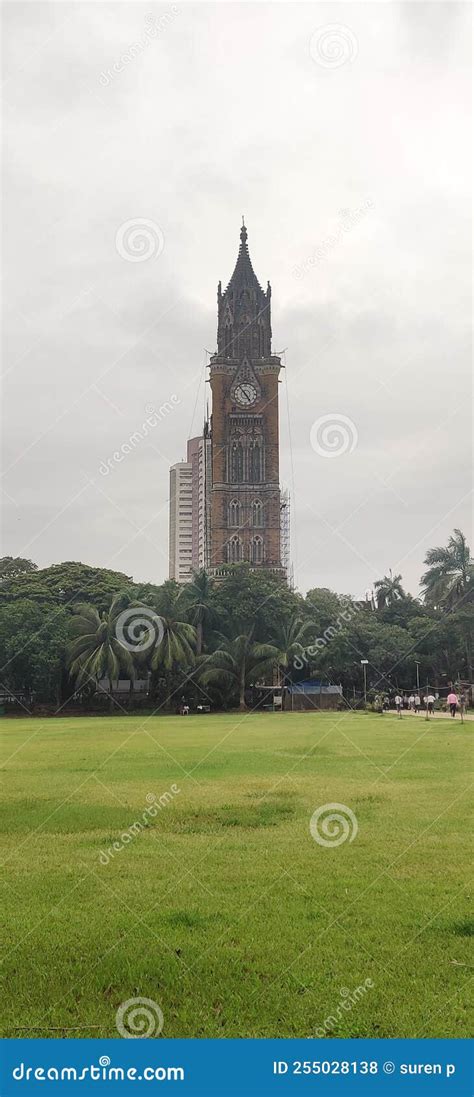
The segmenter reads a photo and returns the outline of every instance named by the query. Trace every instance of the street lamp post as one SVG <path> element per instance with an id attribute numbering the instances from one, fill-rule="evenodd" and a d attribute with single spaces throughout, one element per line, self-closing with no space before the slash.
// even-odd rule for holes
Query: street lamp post
<path id="1" fill-rule="evenodd" d="M 364 678 L 364 707 L 366 707 L 367 699 L 367 673 L 366 669 L 368 664 L 368 659 L 363 659 L 365 660 L 361 660 L 361 665 L 363 666 Z"/>
<path id="2" fill-rule="evenodd" d="M 419 661 L 415 661 L 416 663 L 416 669 L 417 689 L 417 690 L 418 695 L 420 691 L 419 670 Z"/>

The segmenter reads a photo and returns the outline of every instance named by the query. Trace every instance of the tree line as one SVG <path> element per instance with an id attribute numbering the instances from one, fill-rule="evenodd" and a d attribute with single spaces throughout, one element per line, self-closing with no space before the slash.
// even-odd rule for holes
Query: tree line
<path id="1" fill-rule="evenodd" d="M 301 595 L 276 576 L 241 564 L 230 568 L 225 578 L 216 581 L 202 570 L 185 586 L 168 579 L 160 585 L 135 582 L 123 573 L 70 561 L 40 570 L 30 559 L 4 557 L 0 562 L 0 689 L 4 700 L 16 696 L 26 707 L 42 703 L 56 710 L 78 703 L 88 707 L 97 703 L 98 682 L 107 680 L 109 687 L 118 679 L 147 680 L 147 705 L 172 711 L 183 695 L 191 705 L 207 702 L 216 708 L 246 707 L 252 686 L 259 681 L 290 683 L 311 677 L 341 685 L 347 698 L 362 690 L 362 659 L 367 659 L 368 685 L 372 693 L 414 689 L 417 680 L 439 686 L 472 679 L 473 565 L 465 535 L 456 529 L 446 545 L 428 550 L 419 599 L 405 592 L 401 575 L 389 573 L 374 584 L 373 596 L 358 600 L 318 586 Z"/>

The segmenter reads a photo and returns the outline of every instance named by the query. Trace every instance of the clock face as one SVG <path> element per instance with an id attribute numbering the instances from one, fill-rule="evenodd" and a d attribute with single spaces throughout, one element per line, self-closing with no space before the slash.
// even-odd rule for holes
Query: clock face
<path id="1" fill-rule="evenodd" d="M 253 404 L 257 397 L 257 391 L 254 385 L 248 381 L 238 384 L 234 391 L 234 396 L 237 402 L 242 406 L 249 406 Z"/>

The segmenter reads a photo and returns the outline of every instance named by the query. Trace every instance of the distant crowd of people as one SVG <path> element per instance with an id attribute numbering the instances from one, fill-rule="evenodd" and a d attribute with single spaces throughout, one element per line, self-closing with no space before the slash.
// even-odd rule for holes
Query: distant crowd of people
<path id="1" fill-rule="evenodd" d="M 428 716 L 433 715 L 436 701 L 440 701 L 439 693 L 429 692 L 421 695 L 416 693 L 402 695 L 397 693 L 392 701 L 388 695 L 383 696 L 383 708 L 387 710 L 394 707 L 400 715 L 404 709 L 413 712 L 418 715 L 423 705 Z M 446 708 L 454 719 L 458 710 L 463 714 L 466 707 L 466 698 L 464 694 L 458 695 L 451 689 L 446 699 Z"/>

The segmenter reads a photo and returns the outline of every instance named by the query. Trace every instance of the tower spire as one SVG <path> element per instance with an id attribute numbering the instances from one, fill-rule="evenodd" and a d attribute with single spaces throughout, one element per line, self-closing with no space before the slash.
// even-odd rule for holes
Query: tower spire
<path id="1" fill-rule="evenodd" d="M 263 290 L 254 272 L 247 244 L 247 229 L 243 215 L 240 231 L 240 245 L 233 273 L 225 291 L 218 289 L 218 354 L 241 361 L 245 354 L 251 359 L 260 359 L 271 355 L 270 289 Z"/>

